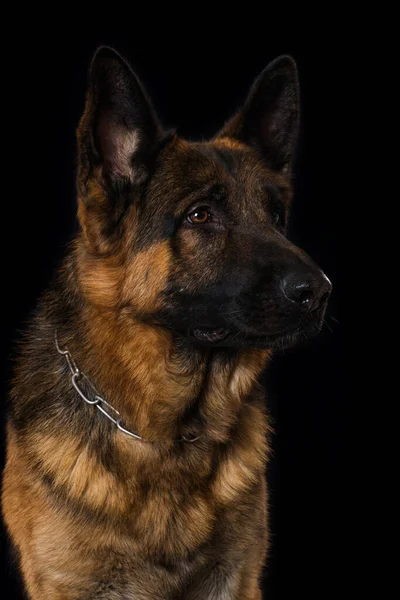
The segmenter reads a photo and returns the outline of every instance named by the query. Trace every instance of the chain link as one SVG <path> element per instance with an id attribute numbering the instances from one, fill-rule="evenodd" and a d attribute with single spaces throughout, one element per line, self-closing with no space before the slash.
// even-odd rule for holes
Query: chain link
<path id="1" fill-rule="evenodd" d="M 115 425 L 122 432 L 132 437 L 137 440 L 146 441 L 139 435 L 125 428 L 121 419 L 120 413 L 101 396 L 94 385 L 89 379 L 78 367 L 71 354 L 68 349 L 61 350 L 58 340 L 57 333 L 55 331 L 55 343 L 57 351 L 65 358 L 71 374 L 71 381 L 74 388 L 82 399 L 88 404 L 94 406 Z M 88 398 L 81 386 L 82 380 L 85 380 L 87 384 L 93 393 L 93 399 Z M 173 441 L 192 443 L 198 440 L 201 436 L 191 438 L 187 438 L 181 435 L 181 438 Z M 113 415 L 107 411 L 112 411 Z"/>

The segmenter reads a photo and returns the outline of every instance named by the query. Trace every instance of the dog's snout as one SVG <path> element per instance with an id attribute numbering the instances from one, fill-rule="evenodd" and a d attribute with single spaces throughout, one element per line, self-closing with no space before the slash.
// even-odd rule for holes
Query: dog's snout
<path id="1" fill-rule="evenodd" d="M 304 273 L 292 272 L 286 275 L 282 281 L 282 289 L 285 296 L 291 301 L 295 303 L 303 309 L 311 311 L 317 308 L 329 298 L 332 288 L 331 282 L 322 271 L 312 273 Z"/>

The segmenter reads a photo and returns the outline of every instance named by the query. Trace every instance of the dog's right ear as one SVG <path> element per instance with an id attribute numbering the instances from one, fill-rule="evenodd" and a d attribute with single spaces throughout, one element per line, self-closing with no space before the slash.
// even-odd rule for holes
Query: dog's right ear
<path id="1" fill-rule="evenodd" d="M 86 236 L 100 244 L 102 235 L 121 217 L 121 212 L 134 192 L 134 188 L 144 182 L 148 174 L 151 160 L 164 134 L 160 123 L 142 85 L 127 63 L 117 52 L 107 47 L 102 47 L 97 50 L 91 63 L 85 109 L 78 128 L 78 176 L 77 181 L 79 205 L 79 217 Z"/>
<path id="2" fill-rule="evenodd" d="M 78 131 L 80 158 L 80 167 L 87 170 L 83 175 L 90 175 L 90 171 L 100 167 L 104 178 L 118 179 L 122 178 L 134 184 L 140 176 L 140 158 L 144 159 L 162 136 L 162 128 L 141 84 L 125 60 L 114 49 L 102 47 L 96 51 L 91 64 L 85 110 L 80 123 Z"/>

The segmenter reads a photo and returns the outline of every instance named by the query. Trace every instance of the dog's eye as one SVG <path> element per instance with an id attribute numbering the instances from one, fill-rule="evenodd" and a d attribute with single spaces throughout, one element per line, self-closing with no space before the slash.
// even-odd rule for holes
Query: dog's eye
<path id="1" fill-rule="evenodd" d="M 272 221 L 274 226 L 276 226 L 281 223 L 281 216 L 279 212 L 278 211 L 274 211 L 272 214 Z"/>
<path id="2" fill-rule="evenodd" d="M 198 225 L 204 224 L 212 221 L 212 214 L 207 207 L 201 207 L 195 209 L 188 213 L 187 218 L 189 222 L 193 224 Z"/>

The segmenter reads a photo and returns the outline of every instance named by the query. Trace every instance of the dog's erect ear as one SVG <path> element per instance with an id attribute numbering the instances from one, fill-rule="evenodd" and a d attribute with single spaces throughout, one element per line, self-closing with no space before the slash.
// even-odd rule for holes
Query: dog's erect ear
<path id="1" fill-rule="evenodd" d="M 231 137 L 247 144 L 256 149 L 269 167 L 276 171 L 289 171 L 298 133 L 299 109 L 299 92 L 296 63 L 290 56 L 281 56 L 270 63 L 256 80 L 253 85 L 241 111 L 229 121 L 216 137 Z"/>
<path id="2" fill-rule="evenodd" d="M 110 48 L 102 47 L 96 51 L 91 64 L 85 110 L 78 131 L 79 155 L 79 172 L 78 183 L 85 184 L 95 169 L 99 170 L 106 181 L 123 180 L 127 183 L 140 183 L 144 176 L 146 159 L 162 137 L 162 128 L 141 84 L 129 66 L 119 54 Z"/>
<path id="3" fill-rule="evenodd" d="M 163 141 L 168 138 L 164 133 L 153 108 L 140 82 L 129 66 L 118 53 L 108 47 L 100 47 L 95 54 L 90 69 L 89 82 L 84 113 L 81 119 L 77 133 L 78 141 L 78 171 L 77 180 L 79 220 L 90 248 L 96 252 L 108 252 L 113 238 L 118 238 L 117 227 L 135 195 L 135 191 L 147 178 Z"/>

